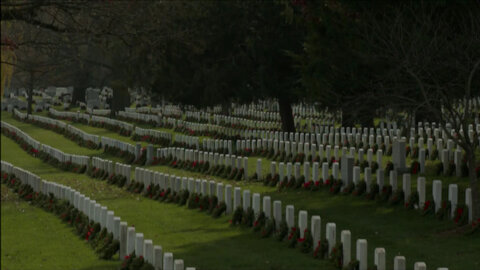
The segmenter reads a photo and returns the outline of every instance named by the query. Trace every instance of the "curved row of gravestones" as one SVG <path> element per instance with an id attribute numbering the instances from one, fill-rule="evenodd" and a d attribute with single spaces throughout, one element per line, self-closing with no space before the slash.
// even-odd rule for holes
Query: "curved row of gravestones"
<path id="1" fill-rule="evenodd" d="M 311 154 L 313 157 L 317 156 L 317 148 L 315 144 L 310 145 L 309 143 L 298 143 L 298 150 L 295 142 L 292 143 L 290 149 L 290 143 L 276 140 L 271 140 L 259 139 L 257 142 L 257 147 L 261 147 L 261 149 L 266 150 L 273 148 L 275 155 L 284 147 L 287 155 L 291 154 L 296 155 L 297 151 L 305 154 L 305 158 Z M 92 140 L 98 144 L 99 140 L 99 136 L 86 133 L 61 121 L 45 117 L 34 115 L 28 115 L 15 111 L 16 115 L 23 119 L 27 118 L 47 124 L 53 124 L 68 129 L 73 132 L 82 136 L 84 140 Z M 112 146 L 131 153 L 138 157 L 140 147 L 138 144 L 135 148 L 130 144 L 106 137 L 101 139 L 105 145 Z M 320 145 L 318 149 L 318 157 L 321 161 L 324 157 L 328 160 L 333 157 L 339 161 L 339 147 L 335 145 L 332 157 L 332 147 L 326 144 L 324 152 L 324 146 Z M 448 149 L 443 149 L 442 156 L 444 173 L 447 173 L 449 160 L 453 154 L 451 140 L 448 142 Z M 461 166 L 462 151 L 456 149 L 454 156 L 454 161 L 457 178 L 461 175 Z M 241 149 L 249 148 L 255 150 L 255 141 L 246 140 L 236 141 L 237 149 Z M 421 148 L 419 152 L 420 173 L 424 173 L 425 169 L 425 149 Z M 405 167 L 405 155 L 403 151 L 403 156 L 399 153 L 393 155 L 399 157 L 396 159 L 394 158 L 399 167 Z M 373 149 L 367 149 L 367 160 L 370 166 L 373 158 Z M 382 160 L 383 154 L 382 150 L 378 150 L 376 155 L 378 164 L 382 164 Z M 363 161 L 364 152 L 361 147 L 358 151 L 358 159 L 361 164 Z M 225 141 L 225 145 L 228 149 L 229 153 L 233 151 L 231 141 Z M 347 155 L 347 147 L 342 147 L 342 156 Z M 355 147 L 350 147 L 350 155 L 355 156 Z M 403 149 L 404 145 L 401 141 L 396 149 Z M 218 150 L 218 144 L 214 144 L 214 148 Z M 198 139 L 194 144 L 198 145 Z M 423 138 L 419 138 L 419 141 L 423 140 Z M 440 147 L 441 141 L 437 146 Z M 148 156 L 154 158 L 151 154 Z M 159 132 L 154 130 L 149 130 L 151 131 Z M 427 145 L 431 146 L 431 142 Z M 302 141 L 302 135 L 300 141 Z M 148 153 L 152 153 L 150 150 Z"/>
<path id="2" fill-rule="evenodd" d="M 164 157 L 172 155 L 179 160 L 186 161 L 210 161 L 214 166 L 220 164 L 235 167 L 244 170 L 244 178 L 248 179 L 248 157 L 226 157 L 222 159 L 223 155 L 211 153 L 200 154 L 201 151 L 181 148 L 164 148 L 162 149 L 157 149 L 157 157 Z M 39 151 L 43 151 L 54 157 L 61 162 L 70 162 L 78 166 L 90 166 L 90 157 L 66 154 L 55 148 L 40 143 L 32 138 L 27 134 L 14 126 L 2 121 L 2 129 L 9 129 L 21 137 L 29 144 Z M 104 170 L 111 174 L 115 172 L 126 177 L 128 185 L 130 176 L 130 166 L 119 163 L 114 167 L 111 161 L 99 162 L 100 159 L 93 157 L 92 162 L 93 166 Z M 352 180 L 355 185 L 360 181 L 360 167 L 353 167 L 353 161 L 349 158 L 344 157 L 342 172 L 342 179 L 346 187 Z M 436 179 L 433 183 L 433 197 L 435 202 L 436 212 L 441 207 L 442 197 L 442 182 Z M 419 194 L 419 207 L 421 207 L 425 201 L 425 178 L 418 176 L 417 183 L 417 191 Z M 453 212 L 458 202 L 458 187 L 454 184 L 450 184 L 448 198 L 452 205 Z M 411 179 L 410 174 L 404 174 L 403 179 L 404 200 L 408 200 L 411 189 Z M 468 207 L 469 211 L 469 223 L 472 223 L 472 204 L 471 189 L 466 189 L 465 194 L 465 203 Z M 367 167 L 365 170 L 365 179 L 367 191 L 369 191 L 371 180 L 371 169 Z M 318 163 L 313 162 L 312 181 L 319 181 Z M 398 186 L 396 182 L 397 178 L 395 172 L 390 172 L 390 183 L 394 192 Z M 147 164 L 153 162 L 153 145 L 147 146 Z M 304 170 L 305 182 L 310 181 L 310 167 L 308 161 L 304 165 Z M 338 163 L 332 163 L 332 174 L 334 178 L 339 179 Z M 322 163 L 322 173 L 324 182 L 328 177 L 328 163 Z M 384 184 L 383 173 L 379 172 L 377 175 L 377 183 L 381 189 Z M 257 160 L 257 178 L 261 179 L 262 168 L 261 160 Z M 283 181 L 284 166 L 283 162 L 278 164 L 280 177 L 280 181 Z M 300 164 L 295 162 L 295 178 L 300 177 Z M 286 167 L 288 179 L 292 174 L 292 163 L 287 163 Z M 271 170 L 272 176 L 276 174 L 276 163 L 272 162 Z M 135 152 L 138 157 L 140 154 L 140 145 L 137 145 Z"/>
<path id="3" fill-rule="evenodd" d="M 179 148 L 162 148 L 157 150 L 157 158 L 166 158 L 170 156 L 179 161 L 202 162 L 208 161 L 213 166 L 223 165 L 244 170 L 244 178 L 249 180 L 248 167 L 248 157 L 238 157 L 214 153 L 209 153 L 195 150 Z M 341 176 L 343 187 L 347 187 L 351 183 L 358 185 L 360 181 L 360 166 L 353 166 L 354 159 L 343 155 Z M 303 173 L 305 184 L 311 180 L 315 182 L 322 181 L 322 185 L 329 177 L 329 163 L 325 162 L 322 163 L 322 177 L 320 179 L 319 162 L 313 162 L 311 171 L 309 162 L 303 163 Z M 301 163 L 287 163 L 279 162 L 278 166 L 279 184 L 285 180 L 285 175 L 289 180 L 293 176 L 298 180 L 301 175 Z M 442 196 L 442 180 L 434 180 L 432 193 L 435 204 L 435 212 L 441 208 Z M 417 190 L 419 197 L 419 203 L 418 207 L 422 208 L 426 199 L 426 181 L 425 177 L 417 177 Z M 448 199 L 451 203 L 452 207 L 452 217 L 458 202 L 458 188 L 457 184 L 450 184 L 448 190 Z M 408 202 L 411 191 L 411 173 L 403 173 L 402 177 L 404 197 L 405 202 Z M 469 223 L 472 223 L 472 201 L 471 188 L 465 189 L 465 203 L 468 207 L 469 213 Z M 370 192 L 370 185 L 372 182 L 372 173 L 370 167 L 366 167 L 364 173 L 364 180 L 366 184 L 366 192 Z M 396 170 L 390 170 L 390 184 L 394 193 L 398 188 L 398 176 Z M 383 169 L 379 169 L 376 174 L 379 190 L 382 190 L 385 184 Z M 332 175 L 334 179 L 330 179 L 331 181 L 340 179 L 340 168 L 339 163 L 335 162 L 332 165 Z M 262 159 L 257 159 L 256 176 L 258 180 L 262 180 Z M 277 173 L 277 162 L 271 162 L 270 174 L 273 178 Z"/>
<path id="4" fill-rule="evenodd" d="M 7 132 L 13 133 L 24 141 L 33 148 L 32 151 L 39 152 L 43 151 L 60 162 L 65 163 L 70 163 L 77 167 L 88 167 L 90 163 L 90 157 L 81 155 L 67 154 L 60 150 L 45 144 L 43 144 L 34 139 L 24 132 L 17 127 L 3 121 L 1 121 L 1 126 L 2 132 Z"/>
<path id="5" fill-rule="evenodd" d="M 134 227 L 128 227 L 127 222 L 121 221 L 120 217 L 114 216 L 114 211 L 109 211 L 107 207 L 101 205 L 94 200 L 90 198 L 70 187 L 56 183 L 43 180 L 38 176 L 30 172 L 2 160 L 1 163 L 1 171 L 10 175 L 15 175 L 16 179 L 22 183 L 31 186 L 35 192 L 46 194 L 51 194 L 58 199 L 67 201 L 77 209 L 82 212 L 92 221 L 100 223 L 100 226 L 113 234 L 114 239 L 119 241 L 120 245 L 119 254 L 120 261 L 126 256 L 135 252 L 136 256 L 143 256 L 147 262 L 153 265 L 155 269 L 174 270 L 184 270 L 184 260 L 180 259 L 174 259 L 173 253 L 167 252 L 163 252 L 161 245 L 153 245 L 152 240 L 144 239 L 143 233 L 136 232 Z M 194 270 L 195 268 L 187 266 L 186 270 Z"/>
<path id="6" fill-rule="evenodd" d="M 50 112 L 52 116 L 63 119 L 71 119 L 77 122 L 84 121 L 88 124 L 91 120 L 90 116 L 84 113 L 64 112 L 57 111 L 52 108 L 51 107 Z M 135 134 L 141 137 L 148 136 L 158 139 L 164 139 L 172 142 L 172 134 L 168 132 L 164 132 L 152 129 L 146 129 L 138 127 L 134 127 Z M 207 149 L 211 151 L 216 151 L 220 149 L 229 149 L 229 153 L 232 153 L 232 142 L 225 140 L 219 140 L 203 139 L 203 149 Z M 199 137 L 183 135 L 175 135 L 175 141 L 189 147 L 199 149 Z M 124 152 L 134 148 L 127 146 L 130 144 L 113 139 L 111 139 L 106 142 L 101 143 L 108 143 L 111 145 L 115 145 L 119 148 L 122 148 Z M 27 118 L 26 114 L 17 111 L 13 113 L 20 118 L 23 119 Z M 38 117 L 37 120 L 47 123 L 50 118 L 46 117 Z M 99 136 L 87 133 L 82 131 L 83 134 L 87 134 L 91 136 L 96 136 L 95 142 L 100 141 Z M 59 126 L 66 124 L 62 121 L 58 121 L 62 123 L 53 122 Z M 114 120 L 117 121 L 110 124 L 121 122 L 122 121 Z M 134 154 L 133 149 L 130 153 Z M 84 135 L 84 139 L 87 139 Z"/>
<path id="7" fill-rule="evenodd" d="M 235 154 L 241 151 L 260 149 L 264 151 L 269 151 L 273 150 L 275 154 L 284 151 L 288 157 L 291 153 L 294 157 L 297 153 L 303 153 L 306 160 L 311 153 L 312 158 L 316 156 L 317 150 L 320 160 L 324 157 L 330 160 L 332 150 L 337 161 L 339 157 L 339 147 L 340 141 L 349 143 L 353 143 L 353 137 L 355 137 L 355 145 L 361 144 L 370 146 L 383 144 L 390 146 L 390 136 L 386 135 L 388 130 L 377 129 L 376 143 L 375 141 L 374 130 L 370 128 L 370 135 L 367 142 L 368 129 L 364 129 L 364 134 L 357 133 L 355 128 L 351 129 L 347 128 L 346 133 L 337 133 L 331 128 L 329 133 L 317 134 L 291 133 L 272 132 L 268 133 L 262 132 L 261 137 L 270 137 L 270 139 L 236 140 Z M 458 148 L 454 150 L 455 145 L 453 140 L 447 138 L 446 132 L 442 130 L 442 136 L 440 136 L 440 130 L 435 128 L 433 134 L 436 139 L 435 145 L 439 155 L 435 156 L 430 154 L 430 158 L 437 158 L 443 162 L 444 173 L 447 173 L 449 162 L 453 160 L 456 170 L 456 176 L 461 177 L 461 169 L 462 151 Z M 434 146 L 432 137 L 427 139 L 427 147 L 425 150 L 424 135 L 428 136 L 432 135 L 431 129 L 427 128 L 424 133 L 423 128 L 419 128 L 418 133 L 418 144 L 419 149 L 418 154 L 421 172 L 424 172 L 426 155 L 433 152 Z M 400 167 L 405 168 L 406 154 L 404 150 L 406 145 L 404 137 L 397 142 L 393 130 L 389 130 L 394 139 L 393 148 L 394 163 Z M 184 138 L 177 135 L 176 137 L 188 147 L 199 149 L 199 138 L 191 136 Z M 163 135 L 155 135 L 158 131 L 147 129 L 141 129 L 137 127 L 135 130 L 140 135 L 146 135 L 158 137 L 163 137 Z M 354 155 L 357 148 L 359 158 L 363 159 L 365 149 L 358 147 L 350 147 L 350 155 Z M 415 138 L 415 130 L 412 129 L 409 145 L 411 150 L 416 145 Z M 215 151 L 219 148 L 215 140 L 215 147 L 206 145 L 204 140 L 203 148 Z M 231 141 L 225 142 L 224 149 L 228 149 L 228 153 L 232 154 L 232 145 Z M 373 149 L 367 149 L 367 159 L 370 164 L 373 154 Z M 383 154 L 382 150 L 377 150 L 377 163 L 380 163 Z M 473 126 L 469 126 L 469 135 L 472 140 L 474 136 Z M 346 147 L 342 147 L 342 156 L 349 150 Z M 290 141 L 287 141 L 287 135 L 290 135 Z M 325 144 L 318 145 L 318 150 L 316 142 Z M 396 134 L 399 135 L 399 129 Z M 251 136 L 255 137 L 256 133 Z"/>
<path id="8" fill-rule="evenodd" d="M 373 146 L 376 134 L 376 142 L 379 146 L 384 139 L 387 146 L 388 137 L 400 137 L 400 130 L 395 127 L 391 128 L 369 128 L 359 129 L 347 127 L 338 128 L 321 126 L 314 132 L 316 136 L 311 135 L 311 142 L 308 138 L 309 134 L 305 133 L 305 142 L 313 144 L 315 139 L 318 144 L 327 144 L 327 137 L 330 145 L 339 145 L 340 141 L 343 143 L 348 142 L 358 144 L 361 142 L 367 146 L 367 137 L 369 146 Z M 432 128 L 429 127 L 431 123 L 424 123 L 417 129 L 411 127 L 410 134 L 410 145 L 412 149 L 414 144 L 413 139 L 417 136 L 422 139 L 419 144 L 423 147 L 423 137 L 433 137 L 437 139 L 436 144 L 439 145 L 440 143 L 439 139 L 443 140 L 447 147 L 452 143 L 448 141 L 448 135 L 445 131 L 435 127 L 435 123 L 432 123 Z M 275 132 L 271 131 L 269 135 L 270 139 L 274 139 L 295 142 L 303 142 L 303 133 L 293 133 Z M 128 129 L 133 132 L 133 125 L 117 120 L 101 117 L 91 117 L 88 119 L 97 122 L 107 122 Z M 267 138 L 268 131 L 262 130 L 244 130 L 242 137 L 249 138 Z M 69 116 L 72 118 L 78 118 L 81 113 L 63 112 L 56 111 L 52 108 L 50 112 L 53 116 L 64 117 Z M 469 125 L 468 135 L 472 140 L 474 132 L 473 125 Z M 447 128 L 450 132 L 451 137 L 455 134 L 455 130 L 452 130 L 448 123 Z M 480 124 L 476 128 L 476 133 L 480 132 Z M 427 141 L 428 147 L 431 148 L 431 144 Z M 172 119 L 176 121 L 183 121 L 176 119 Z M 423 129 L 422 125 L 425 125 L 425 129 Z M 201 122 L 200 125 L 206 125 Z M 291 137 L 288 139 L 288 134 Z M 459 132 L 462 133 L 461 129 Z"/>
<path id="9" fill-rule="evenodd" d="M 224 202 L 226 206 L 225 214 L 228 215 L 232 214 L 234 210 L 241 206 L 244 209 L 252 208 L 256 217 L 258 217 L 262 211 L 267 219 L 274 218 L 277 228 L 284 217 L 290 231 L 294 227 L 298 227 L 300 234 L 300 238 L 303 238 L 305 230 L 309 229 L 312 233 L 313 241 L 312 252 L 318 247 L 319 242 L 322 238 L 321 233 L 321 217 L 317 215 L 311 216 L 310 229 L 308 225 L 308 212 L 303 210 L 298 211 L 298 223 L 295 222 L 295 209 L 294 205 L 287 205 L 284 213 L 282 210 L 282 202 L 278 200 L 273 201 L 273 210 L 270 196 L 262 196 L 258 193 L 251 194 L 250 190 L 243 190 L 239 187 L 232 188 L 232 185 L 203 180 L 177 176 L 172 174 L 166 174 L 142 168 L 135 167 L 135 180 L 143 184 L 144 191 L 153 185 L 158 185 L 161 190 L 165 190 L 170 189 L 175 192 L 183 190 L 187 190 L 191 193 L 201 194 L 203 196 L 217 196 L 219 203 Z M 340 234 L 341 238 L 343 257 L 343 265 L 348 265 L 352 259 L 351 250 L 352 252 L 351 232 L 348 230 L 342 230 Z M 356 242 L 356 258 L 359 262 L 359 270 L 366 270 L 368 264 L 367 243 L 367 239 L 358 239 Z M 328 253 L 331 254 L 337 242 L 336 223 L 327 223 L 326 228 L 325 237 L 328 243 Z M 385 248 L 375 248 L 374 263 L 379 270 L 386 269 Z M 402 256 L 396 256 L 394 259 L 394 270 L 406 270 L 406 259 Z M 423 262 L 418 262 L 414 264 L 416 270 L 426 269 L 426 264 Z"/>
<path id="10" fill-rule="evenodd" d="M 332 126 L 317 126 L 310 133 L 315 135 L 311 142 L 307 139 L 304 141 L 314 143 L 315 138 L 318 144 L 327 144 L 327 138 L 330 145 L 337 145 L 341 142 L 344 143 L 346 142 L 359 144 L 361 142 L 365 145 L 369 144 L 373 145 L 376 137 L 377 144 L 381 144 L 382 138 L 388 136 L 392 138 L 401 136 L 401 130 L 394 125 L 390 127 L 390 125 L 386 128 L 382 125 L 378 128 L 368 128 L 358 129 L 354 127 L 347 127 L 335 128 Z M 437 139 L 441 138 L 445 143 L 449 138 L 448 134 L 453 137 L 455 133 L 450 124 L 445 124 L 449 134 L 439 126 L 434 123 L 419 122 L 418 129 L 411 128 L 409 138 L 412 139 L 416 137 L 433 137 Z M 275 137 L 271 136 L 268 138 L 293 142 L 299 142 L 298 137 L 302 137 L 301 133 L 286 133 L 278 131 L 272 131 L 264 130 L 264 128 L 260 123 L 261 130 L 256 130 L 253 128 L 242 129 L 239 135 L 244 138 L 267 138 L 265 134 L 270 133 L 274 133 Z M 199 123 L 181 120 L 176 118 L 168 119 L 169 124 L 175 126 L 182 126 L 195 131 L 209 131 L 216 128 L 221 129 L 212 124 Z M 473 125 L 468 126 L 468 132 L 471 140 L 473 137 Z M 480 130 L 480 125 L 476 125 L 476 130 L 477 134 Z M 136 119 L 141 119 L 142 115 L 140 114 L 135 116 Z M 322 137 L 318 138 L 318 134 L 325 135 L 329 137 Z M 410 146 L 414 147 L 412 141 Z M 152 117 L 146 115 L 143 117 Z M 234 121 L 229 124 L 235 124 Z M 333 139 L 330 134 L 334 136 Z M 462 133 L 461 129 L 459 132 Z M 304 133 L 308 135 L 309 133 Z"/>
<path id="11" fill-rule="evenodd" d="M 267 133 L 263 132 L 259 135 L 264 139 L 240 140 L 236 140 L 236 147 L 234 152 L 231 140 L 219 141 L 204 140 L 203 145 L 203 149 L 207 149 L 213 151 L 217 151 L 221 149 L 228 149 L 229 154 L 237 153 L 241 151 L 249 150 L 253 152 L 257 149 L 265 151 L 273 151 L 275 155 L 280 152 L 284 151 L 287 156 L 291 154 L 294 156 L 298 153 L 304 154 L 307 160 L 309 156 L 316 157 L 318 151 L 318 157 L 322 160 L 324 156 L 329 161 L 332 155 L 338 160 L 339 158 L 340 141 L 346 143 L 355 143 L 356 147 L 349 147 L 350 155 L 354 156 L 357 149 L 359 159 L 363 159 L 365 149 L 357 146 L 361 143 L 370 147 L 383 144 L 387 146 L 393 146 L 393 162 L 400 168 L 406 168 L 405 138 L 397 139 L 394 135 L 393 130 L 390 130 L 390 137 L 387 133 L 387 129 L 383 129 L 383 133 L 378 129 L 375 143 L 374 129 L 370 129 L 370 135 L 367 142 L 368 129 L 363 130 L 364 134 L 358 133 L 355 128 L 347 128 L 345 133 L 335 133 L 334 129 L 330 128 L 330 133 L 314 134 L 273 132 Z M 449 162 L 453 160 L 456 167 L 456 176 L 461 177 L 461 169 L 462 151 L 458 148 L 454 150 L 455 145 L 453 140 L 447 138 L 446 132 L 444 130 L 440 139 L 440 131 L 437 127 L 433 133 L 436 143 L 436 149 L 439 154 L 436 158 L 443 162 L 444 173 L 447 173 Z M 426 128 L 426 134 L 421 127 L 418 132 L 418 154 L 421 172 L 424 172 L 427 153 L 430 153 L 429 157 L 434 158 L 435 156 L 431 154 L 434 149 L 433 139 L 428 137 L 426 150 L 423 135 L 431 136 L 431 130 Z M 172 140 L 171 134 L 149 129 L 143 129 L 136 127 L 135 130 L 136 134 L 143 136 L 147 135 Z M 199 141 L 198 137 L 191 136 L 185 137 L 176 135 L 175 139 L 185 144 L 186 147 L 199 149 Z M 409 145 L 412 150 L 415 144 L 415 131 L 412 129 Z M 370 165 L 373 154 L 373 149 L 367 149 L 367 159 Z M 382 150 L 377 150 L 377 163 L 381 164 Z M 473 126 L 469 126 L 469 135 L 472 140 L 476 134 L 473 130 Z M 342 147 L 342 155 L 346 154 L 348 150 L 347 147 Z M 393 144 L 389 143 L 392 135 L 393 140 Z M 122 147 L 126 149 L 134 149 L 131 147 Z M 255 138 L 257 134 L 249 135 Z M 401 132 L 397 129 L 397 136 Z M 270 139 L 265 139 L 265 137 L 270 137 Z M 353 137 L 356 138 L 354 142 Z"/>

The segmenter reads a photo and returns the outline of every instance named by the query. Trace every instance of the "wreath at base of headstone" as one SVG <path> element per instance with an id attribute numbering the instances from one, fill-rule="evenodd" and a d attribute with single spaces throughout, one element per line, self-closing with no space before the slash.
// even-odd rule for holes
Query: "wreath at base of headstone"
<path id="1" fill-rule="evenodd" d="M 363 180 L 362 180 L 358 182 L 358 185 L 357 183 L 355 190 L 351 193 L 354 195 L 359 196 L 364 194 L 366 190 L 366 182 Z"/>
<path id="2" fill-rule="evenodd" d="M 231 222 L 231 226 L 240 225 L 242 222 L 244 211 L 242 207 L 240 206 L 238 206 L 235 210 L 232 217 Z"/>
<path id="3" fill-rule="evenodd" d="M 261 210 L 253 224 L 253 230 L 254 232 L 258 232 L 263 228 L 264 228 L 266 221 L 266 217 L 264 212 L 262 211 Z"/>
<path id="4" fill-rule="evenodd" d="M 261 230 L 261 236 L 262 238 L 266 238 L 271 236 L 275 230 L 275 220 L 272 218 L 268 219 L 267 220 L 265 226 Z"/>
<path id="5" fill-rule="evenodd" d="M 405 207 L 410 210 L 413 209 L 418 205 L 419 201 L 419 195 L 417 191 L 411 193 L 408 198 L 407 202 L 405 203 Z"/>
<path id="6" fill-rule="evenodd" d="M 392 195 L 389 200 L 389 204 L 391 205 L 395 205 L 399 203 L 404 200 L 404 194 L 403 190 L 399 189 L 397 189 Z"/>
<path id="7" fill-rule="evenodd" d="M 447 200 L 442 200 L 441 205 L 441 207 L 436 211 L 435 215 L 438 220 L 442 220 L 446 218 L 450 215 L 451 209 L 451 202 Z"/>
<path id="8" fill-rule="evenodd" d="M 340 269 L 343 267 L 343 244 L 340 242 L 333 247 L 329 259 L 333 262 L 334 266 Z"/>
<path id="9" fill-rule="evenodd" d="M 365 196 L 366 199 L 370 200 L 374 200 L 378 194 L 379 192 L 379 185 L 376 183 L 371 183 L 370 186 L 370 192 L 368 192 Z"/>
<path id="10" fill-rule="evenodd" d="M 224 203 L 223 201 L 219 203 L 215 208 L 212 213 L 212 217 L 217 218 L 221 216 L 226 210 L 226 206 L 225 201 Z"/>
<path id="11" fill-rule="evenodd" d="M 313 243 L 313 239 L 310 230 L 306 229 L 304 231 L 304 237 L 302 238 L 299 237 L 297 240 L 298 243 L 297 244 L 298 247 L 302 253 L 309 253 L 312 251 Z"/>
<path id="12" fill-rule="evenodd" d="M 327 258 L 328 254 L 328 243 L 327 239 L 323 238 L 325 239 L 318 241 L 317 246 L 314 251 L 313 253 L 313 257 L 316 258 L 322 259 Z"/>
<path id="13" fill-rule="evenodd" d="M 458 204 L 454 212 L 454 222 L 455 222 L 457 226 L 462 226 L 468 223 L 469 213 L 468 206 L 464 204 Z M 480 221 L 480 220 L 477 220 L 478 223 Z M 478 228 L 478 224 L 476 225 Z M 473 227 L 473 222 L 472 225 Z"/>
<path id="14" fill-rule="evenodd" d="M 287 239 L 288 240 L 287 247 L 292 248 L 294 248 L 296 245 L 298 241 L 297 241 L 300 235 L 300 234 L 299 230 L 295 227 L 292 227 L 288 236 Z"/>
<path id="15" fill-rule="evenodd" d="M 380 202 L 387 202 L 390 197 L 391 195 L 392 197 L 392 186 L 390 185 L 385 185 L 380 192 L 377 197 L 377 201 Z"/>
<path id="16" fill-rule="evenodd" d="M 427 200 L 424 204 L 422 211 L 422 216 L 426 216 L 430 214 L 434 214 L 435 212 L 435 203 L 433 201 Z"/>

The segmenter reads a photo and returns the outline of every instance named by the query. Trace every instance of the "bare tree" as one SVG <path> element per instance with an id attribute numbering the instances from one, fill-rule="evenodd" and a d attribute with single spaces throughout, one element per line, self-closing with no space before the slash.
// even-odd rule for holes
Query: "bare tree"
<path id="1" fill-rule="evenodd" d="M 370 49 L 366 56 L 376 58 L 387 66 L 384 73 L 377 74 L 376 80 L 372 82 L 371 87 L 383 90 L 383 101 L 387 104 L 400 107 L 420 116 L 418 120 L 428 120 L 438 122 L 448 137 L 464 150 L 469 170 L 470 187 L 472 191 L 474 219 L 480 218 L 480 191 L 476 171 L 476 154 L 479 145 L 477 139 L 469 136 L 469 125 L 473 125 L 480 108 L 472 103 L 473 98 L 479 98 L 480 82 L 480 8 L 478 1 L 455 5 L 445 5 L 428 2 L 415 2 L 382 9 L 369 18 L 365 18 L 362 34 Z M 447 123 L 456 131 L 453 135 L 447 127 Z"/>

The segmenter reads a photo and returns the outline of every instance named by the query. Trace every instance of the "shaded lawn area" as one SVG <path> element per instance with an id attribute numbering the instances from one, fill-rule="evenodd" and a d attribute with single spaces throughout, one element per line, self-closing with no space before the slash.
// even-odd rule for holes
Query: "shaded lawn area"
<path id="1" fill-rule="evenodd" d="M 2 184 L 1 187 L 1 268 L 7 270 L 14 270 L 43 269 L 47 270 L 80 269 L 84 270 L 117 269 L 121 263 L 117 260 L 112 260 L 108 261 L 99 259 L 92 248 L 74 233 L 72 227 L 65 224 L 56 216 L 26 202 L 19 199 L 17 195 Z"/>

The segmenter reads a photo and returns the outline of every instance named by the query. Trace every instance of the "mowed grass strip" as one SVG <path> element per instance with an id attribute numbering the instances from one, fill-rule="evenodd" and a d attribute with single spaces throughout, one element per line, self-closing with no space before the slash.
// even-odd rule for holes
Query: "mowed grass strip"
<path id="1" fill-rule="evenodd" d="M 231 227 L 228 221 L 230 217 L 223 217 L 215 219 L 197 210 L 191 210 L 177 205 L 157 202 L 107 184 L 103 181 L 94 180 L 83 174 L 79 174 L 64 172 L 28 155 L 13 141 L 2 135 L 1 140 L 2 152 L 2 159 L 39 175 L 44 179 L 70 186 L 74 188 L 107 207 L 129 224 L 135 226 L 137 231 L 144 233 L 146 239 L 152 239 L 155 245 L 162 245 L 164 251 L 173 252 L 175 257 L 184 259 L 186 264 L 198 267 L 200 269 L 335 269 L 329 261 L 321 260 L 315 260 L 297 250 L 292 250 L 286 247 L 286 243 L 279 243 L 272 239 L 266 240 L 246 229 Z"/>
<path id="2" fill-rule="evenodd" d="M 115 270 L 120 266 L 120 261 L 107 261 L 99 259 L 92 248 L 74 233 L 72 227 L 65 224 L 56 216 L 30 204 L 22 200 L 12 191 L 8 189 L 5 185 L 1 185 L 1 269 L 6 270 L 32 270 L 43 269 L 47 270 L 82 269 L 107 269 Z"/>
<path id="3" fill-rule="evenodd" d="M 148 168 L 159 171 L 183 176 L 221 181 L 270 196 L 275 200 L 281 200 L 284 208 L 287 204 L 294 204 L 297 210 L 307 210 L 310 215 L 320 215 L 322 219 L 322 227 L 323 235 L 326 222 L 335 222 L 337 225 L 338 235 L 340 230 L 347 229 L 352 231 L 352 239 L 364 238 L 369 241 L 369 254 L 373 254 L 374 247 L 385 247 L 387 251 L 387 262 L 393 262 L 393 257 L 399 254 L 406 256 L 409 261 L 426 261 L 429 266 L 433 265 L 434 267 L 447 266 L 455 270 L 456 265 L 467 266 L 480 265 L 480 260 L 475 258 L 473 250 L 480 248 L 479 235 L 470 238 L 452 233 L 437 233 L 448 229 L 454 224 L 450 221 L 440 222 L 431 217 L 422 217 L 414 211 L 408 211 L 400 207 L 390 207 L 385 203 L 380 204 L 351 196 L 333 196 L 324 191 L 316 192 L 311 192 L 291 190 L 279 192 L 274 188 L 266 187 L 258 183 L 247 182 L 241 181 L 237 182 L 172 168 L 165 166 L 149 166 Z M 451 256 L 447 249 L 452 246 L 459 250 L 455 256 Z M 447 186 L 444 185 L 445 197 Z M 427 194 L 432 189 L 427 187 Z"/>

